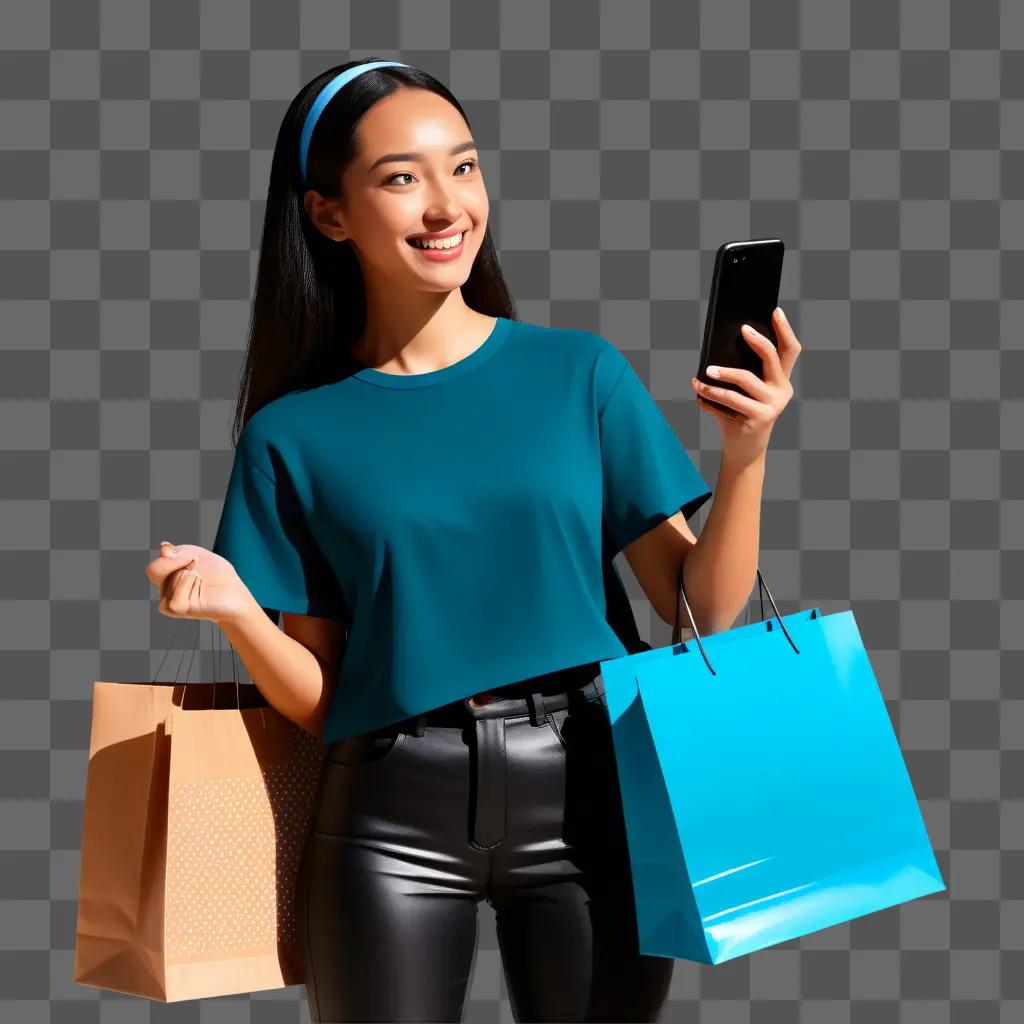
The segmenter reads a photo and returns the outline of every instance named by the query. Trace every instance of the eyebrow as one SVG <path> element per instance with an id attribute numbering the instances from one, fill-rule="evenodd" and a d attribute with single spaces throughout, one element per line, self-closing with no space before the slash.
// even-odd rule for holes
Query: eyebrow
<path id="1" fill-rule="evenodd" d="M 386 154 L 380 157 L 369 167 L 368 172 L 374 171 L 379 165 L 390 162 L 422 161 L 424 157 L 423 153 L 411 152 L 396 153 Z M 448 156 L 454 156 L 460 153 L 477 148 L 475 142 L 468 140 L 453 147 L 449 152 Z"/>

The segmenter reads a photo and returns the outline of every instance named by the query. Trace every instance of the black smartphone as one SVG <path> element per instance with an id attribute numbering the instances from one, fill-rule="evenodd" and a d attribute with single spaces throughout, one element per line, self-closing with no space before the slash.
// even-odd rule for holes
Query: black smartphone
<path id="1" fill-rule="evenodd" d="M 748 324 L 778 347 L 778 340 L 773 330 L 772 315 L 778 303 L 785 244 L 778 238 L 726 242 L 717 251 L 697 374 L 697 379 L 712 385 L 746 393 L 733 382 L 707 377 L 705 370 L 708 365 L 736 367 L 750 370 L 759 377 L 763 376 L 762 359 L 741 333 L 742 324 Z M 735 410 L 708 399 L 709 404 L 735 415 Z"/>

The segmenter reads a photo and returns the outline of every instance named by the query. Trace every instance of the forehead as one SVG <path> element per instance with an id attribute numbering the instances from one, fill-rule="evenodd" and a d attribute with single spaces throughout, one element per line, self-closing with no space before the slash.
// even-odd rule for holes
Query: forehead
<path id="1" fill-rule="evenodd" d="M 451 103 L 434 93 L 419 89 L 401 88 L 394 93 L 375 104 L 361 120 L 358 131 L 360 142 L 360 161 L 368 165 L 385 153 L 399 150 L 422 152 L 428 158 L 445 156 L 453 144 L 471 138 L 471 134 L 461 114 Z"/>

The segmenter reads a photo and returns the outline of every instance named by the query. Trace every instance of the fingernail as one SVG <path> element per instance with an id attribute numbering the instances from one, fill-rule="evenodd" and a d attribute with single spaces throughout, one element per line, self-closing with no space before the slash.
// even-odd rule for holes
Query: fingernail
<path id="1" fill-rule="evenodd" d="M 788 318 L 787 318 L 785 313 L 781 307 L 777 307 L 777 311 L 782 319 L 788 322 Z"/>
<path id="2" fill-rule="evenodd" d="M 720 371 L 718 366 L 712 365 L 706 366 L 706 371 L 709 376 L 717 378 L 720 376 Z"/>
<path id="3" fill-rule="evenodd" d="M 167 548 L 171 554 L 177 553 L 177 548 L 173 546 L 170 542 L 162 541 L 160 546 Z"/>

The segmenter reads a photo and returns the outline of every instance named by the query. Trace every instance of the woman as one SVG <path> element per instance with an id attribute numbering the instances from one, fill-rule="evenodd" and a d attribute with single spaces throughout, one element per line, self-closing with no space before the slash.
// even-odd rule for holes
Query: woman
<path id="1" fill-rule="evenodd" d="M 147 570 L 165 615 L 217 621 L 271 704 L 328 746 L 297 894 L 311 1016 L 317 1021 L 459 1021 L 475 957 L 479 900 L 493 905 L 506 979 L 516 1020 L 656 1020 L 665 1004 L 674 960 L 639 954 L 630 869 L 608 720 L 597 676 L 601 660 L 622 656 L 640 645 L 612 557 L 622 549 L 662 620 L 673 621 L 677 580 L 685 559 L 688 597 L 703 632 L 727 628 L 746 602 L 755 575 L 763 463 L 771 426 L 792 393 L 788 378 L 800 345 L 777 310 L 780 352 L 758 334 L 746 338 L 764 358 L 765 378 L 723 368 L 748 394 L 695 387 L 698 403 L 719 421 L 725 438 L 717 495 L 699 542 L 685 523 L 711 492 L 618 347 L 593 333 L 518 322 L 488 228 L 488 201 L 467 119 L 456 99 L 434 77 L 395 62 L 355 62 L 326 71 L 303 89 L 285 115 L 273 157 L 250 340 L 236 422 L 241 428 L 214 550 L 165 544 Z M 458 240 L 443 253 L 424 244 L 436 237 Z M 732 408 L 732 415 L 702 403 L 703 393 Z"/>

